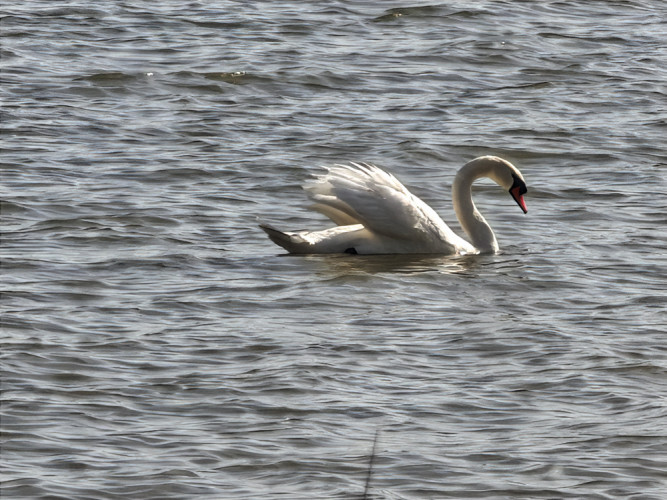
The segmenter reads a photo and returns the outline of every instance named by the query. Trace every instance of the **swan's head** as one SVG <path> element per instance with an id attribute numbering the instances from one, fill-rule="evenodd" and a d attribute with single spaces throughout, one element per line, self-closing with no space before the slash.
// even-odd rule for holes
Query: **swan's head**
<path id="1" fill-rule="evenodd" d="M 524 213 L 527 213 L 527 209 L 523 195 L 527 192 L 527 188 L 524 181 L 520 177 L 515 177 L 514 182 L 512 186 L 509 190 L 510 194 L 517 203 Z"/>
<path id="2" fill-rule="evenodd" d="M 508 161 L 491 155 L 475 159 L 484 165 L 488 170 L 486 174 L 503 188 L 507 190 L 525 214 L 527 209 L 523 196 L 527 191 L 526 183 L 520 171 Z"/>

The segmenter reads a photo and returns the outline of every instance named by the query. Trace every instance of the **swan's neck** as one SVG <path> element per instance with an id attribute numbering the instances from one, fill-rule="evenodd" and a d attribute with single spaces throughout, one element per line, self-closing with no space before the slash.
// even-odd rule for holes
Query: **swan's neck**
<path id="1" fill-rule="evenodd" d="M 475 180 L 482 177 L 489 177 L 495 180 L 494 165 L 482 158 L 469 162 L 458 171 L 452 186 L 452 196 L 453 206 L 460 224 L 469 237 L 472 244 L 482 253 L 494 253 L 498 251 L 498 244 L 495 236 L 490 226 L 477 209 L 472 199 L 472 185 Z"/>

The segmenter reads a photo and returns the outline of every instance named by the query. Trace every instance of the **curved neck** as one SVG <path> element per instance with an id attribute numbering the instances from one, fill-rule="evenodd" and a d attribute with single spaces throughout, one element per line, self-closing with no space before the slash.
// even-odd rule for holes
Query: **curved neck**
<path id="1" fill-rule="evenodd" d="M 452 196 L 453 206 L 460 224 L 469 237 L 472 244 L 482 253 L 494 253 L 498 251 L 498 244 L 495 236 L 491 228 L 484 218 L 476 208 L 472 198 L 471 188 L 474 181 L 482 177 L 495 177 L 494 170 L 495 165 L 483 158 L 479 158 L 468 163 L 461 168 L 456 175 L 452 187 Z"/>

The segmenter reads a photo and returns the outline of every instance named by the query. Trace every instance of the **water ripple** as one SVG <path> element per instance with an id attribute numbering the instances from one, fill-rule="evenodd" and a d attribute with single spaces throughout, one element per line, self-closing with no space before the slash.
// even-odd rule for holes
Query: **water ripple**
<path id="1" fill-rule="evenodd" d="M 2 426 L 3 498 L 362 498 L 377 434 L 367 498 L 662 498 L 667 485 L 664 479 L 667 351 L 664 338 L 667 261 L 664 235 L 666 205 L 664 5 L 650 0 L 615 2 L 485 2 L 416 6 L 404 2 L 339 4 L 197 4 L 41 6 L 30 0 L 7 8 L 3 19 L 2 76 Z M 456 167 L 481 154 L 498 154 L 519 165 L 529 184 L 528 216 L 512 212 L 503 193 L 484 182 L 475 187 L 475 200 L 496 231 L 502 250 L 499 255 L 457 258 L 433 256 L 285 256 L 255 227 L 259 218 L 292 228 L 318 228 L 324 221 L 308 210 L 301 184 L 319 165 L 349 160 L 372 161 L 388 168 L 435 208 L 457 230 L 448 192 Z"/>

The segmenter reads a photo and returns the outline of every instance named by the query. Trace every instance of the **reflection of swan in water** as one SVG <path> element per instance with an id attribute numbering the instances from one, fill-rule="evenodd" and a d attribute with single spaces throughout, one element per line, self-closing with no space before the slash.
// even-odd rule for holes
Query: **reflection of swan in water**
<path id="1" fill-rule="evenodd" d="M 476 275 L 485 264 L 498 263 L 496 255 L 480 261 L 479 257 L 473 255 L 457 256 L 446 256 L 435 254 L 408 254 L 360 255 L 352 259 L 344 254 L 333 254 L 323 260 L 316 255 L 302 257 L 308 259 L 310 272 L 330 278 L 344 277 L 348 278 L 355 275 L 364 276 L 379 274 L 414 276 L 425 273 L 430 274 L 434 273 L 449 275 Z M 285 253 L 282 257 L 289 257 Z"/>
<path id="2" fill-rule="evenodd" d="M 493 231 L 474 205 L 471 195 L 471 185 L 477 178 L 488 177 L 508 191 L 523 211 L 528 212 L 523 197 L 527 191 L 525 182 L 520 171 L 509 162 L 498 157 L 484 156 L 470 161 L 457 172 L 452 188 L 452 200 L 457 217 L 470 239 L 469 243 L 454 233 L 430 206 L 411 193 L 392 175 L 371 164 L 336 165 L 328 168 L 328 172 L 316 177 L 303 186 L 315 204 L 311 207 L 327 216 L 338 226 L 325 230 L 312 232 L 283 232 L 266 225 L 259 225 L 273 241 L 291 253 L 302 254 L 329 253 L 378 254 L 463 254 L 492 253 L 498 252 L 498 245 Z"/>

